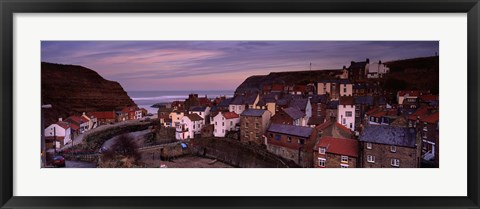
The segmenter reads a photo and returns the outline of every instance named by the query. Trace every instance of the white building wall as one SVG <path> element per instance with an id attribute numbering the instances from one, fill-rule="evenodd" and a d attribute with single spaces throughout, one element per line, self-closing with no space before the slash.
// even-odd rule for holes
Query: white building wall
<path id="1" fill-rule="evenodd" d="M 338 105 L 338 111 L 337 122 L 350 129 L 353 131 L 355 131 L 355 105 Z M 351 116 L 347 116 L 347 112 L 351 112 Z"/>
<path id="2" fill-rule="evenodd" d="M 235 130 L 236 126 L 236 125 L 240 123 L 240 118 L 227 119 L 221 114 L 217 114 L 214 118 L 213 123 L 214 127 L 214 131 L 213 133 L 215 137 L 225 137 L 225 134 L 229 131 Z"/>
<path id="3" fill-rule="evenodd" d="M 45 127 L 44 134 L 46 136 L 55 136 L 64 137 L 64 142 L 65 144 L 70 142 L 71 140 L 71 128 L 69 128 L 65 129 L 60 126 L 57 124 L 51 124 L 51 125 L 46 128 Z"/>
<path id="4" fill-rule="evenodd" d="M 229 105 L 229 111 L 231 112 L 235 112 L 235 113 L 240 115 L 245 109 L 245 105 L 231 105 L 233 104 Z"/>
<path id="5" fill-rule="evenodd" d="M 330 95 L 331 88 L 331 84 L 329 83 L 318 83 L 318 90 L 317 88 L 318 95 L 321 95 L 329 93 Z"/>
<path id="6" fill-rule="evenodd" d="M 352 96 L 353 92 L 353 85 L 351 84 L 340 84 L 340 96 Z"/>

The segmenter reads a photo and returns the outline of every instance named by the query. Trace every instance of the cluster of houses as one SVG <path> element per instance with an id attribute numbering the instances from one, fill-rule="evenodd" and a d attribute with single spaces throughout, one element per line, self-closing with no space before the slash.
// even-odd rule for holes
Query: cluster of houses
<path id="1" fill-rule="evenodd" d="M 226 137 L 261 146 L 280 157 L 291 160 L 303 167 L 332 168 L 351 168 L 358 167 L 369 168 L 438 167 L 439 153 L 439 97 L 427 91 L 413 90 L 404 90 L 389 92 L 381 88 L 381 79 L 390 71 L 382 61 L 371 63 L 368 59 L 363 62 L 351 62 L 351 66 L 336 70 L 330 70 L 326 79 L 311 81 L 307 83 L 281 82 L 265 84 L 257 91 L 236 92 L 233 98 L 219 97 L 212 99 L 192 94 L 184 101 L 176 101 L 159 108 L 158 115 L 161 125 L 176 128 L 176 139 L 183 140 L 199 137 Z"/>
<path id="2" fill-rule="evenodd" d="M 44 134 L 47 148 L 53 148 L 58 149 L 70 143 L 72 143 L 74 138 L 83 133 L 89 130 L 96 128 L 101 125 L 107 124 L 111 124 L 122 121 L 142 119 L 147 115 L 147 110 L 143 108 L 139 108 L 136 106 L 132 106 L 128 107 L 124 107 L 121 111 L 99 111 L 84 113 L 81 115 L 72 115 L 64 119 L 58 117 L 58 121 L 48 125 L 44 130 Z"/>

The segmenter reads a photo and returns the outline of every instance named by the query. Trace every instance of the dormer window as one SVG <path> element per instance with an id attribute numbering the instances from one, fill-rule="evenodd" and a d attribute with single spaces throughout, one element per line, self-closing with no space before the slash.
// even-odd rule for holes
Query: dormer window
<path id="1" fill-rule="evenodd" d="M 319 154 L 325 154 L 326 152 L 326 148 L 324 147 L 320 147 L 319 150 Z"/>

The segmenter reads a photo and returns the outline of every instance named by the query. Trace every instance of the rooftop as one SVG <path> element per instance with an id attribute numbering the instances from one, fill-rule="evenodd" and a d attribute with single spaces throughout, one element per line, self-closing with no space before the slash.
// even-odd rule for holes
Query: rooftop
<path id="1" fill-rule="evenodd" d="M 359 149 L 359 144 L 357 140 L 353 139 L 336 138 L 330 137 L 325 137 L 320 139 L 317 143 L 315 147 L 315 151 L 316 150 L 321 147 L 325 147 L 327 153 L 331 153 L 340 155 L 344 155 L 352 157 L 358 157 Z"/>
<path id="2" fill-rule="evenodd" d="M 365 127 L 359 138 L 360 141 L 365 142 L 369 142 L 373 143 L 390 145 L 408 147 L 416 147 L 416 133 L 415 129 L 382 125 L 370 125 Z"/>
<path id="3" fill-rule="evenodd" d="M 286 108 L 282 110 L 293 119 L 295 120 L 300 118 L 306 115 L 304 114 L 306 113 L 304 113 L 300 110 L 298 108 L 292 107 L 288 107 L 290 108 Z"/>
<path id="4" fill-rule="evenodd" d="M 251 116 L 258 117 L 262 116 L 265 112 L 267 110 L 261 109 L 248 109 L 244 111 L 240 114 L 243 116 Z"/>
<path id="5" fill-rule="evenodd" d="M 310 137 L 314 129 L 315 128 L 298 126 L 291 125 L 275 124 L 271 124 L 269 128 L 268 129 L 269 132 L 271 132 L 289 135 L 302 137 L 306 138 Z"/>

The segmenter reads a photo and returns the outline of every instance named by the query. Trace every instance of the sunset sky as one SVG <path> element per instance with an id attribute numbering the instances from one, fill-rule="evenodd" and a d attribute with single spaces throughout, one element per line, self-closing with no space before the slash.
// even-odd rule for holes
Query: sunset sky
<path id="1" fill-rule="evenodd" d="M 45 62 L 80 65 L 94 70 L 106 79 L 120 82 L 124 89 L 128 91 L 139 90 L 233 90 L 250 75 L 264 75 L 272 72 L 309 70 L 311 62 L 313 70 L 328 69 L 340 69 L 344 65 L 348 67 L 351 61 L 363 61 L 368 57 L 371 62 L 386 61 L 417 57 L 434 56 L 439 50 L 438 41 L 342 41 L 338 42 L 328 41 L 42 41 L 41 48 L 41 60 Z"/>

